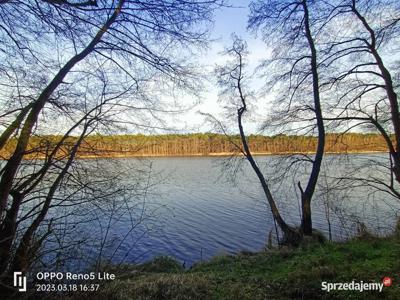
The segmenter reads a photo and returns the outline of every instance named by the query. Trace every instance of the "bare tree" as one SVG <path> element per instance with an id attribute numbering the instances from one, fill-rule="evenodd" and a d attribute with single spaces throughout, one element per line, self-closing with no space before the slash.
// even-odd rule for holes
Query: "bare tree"
<path id="1" fill-rule="evenodd" d="M 259 29 L 262 33 L 264 39 L 274 50 L 273 57 L 266 63 L 266 74 L 268 85 L 271 89 L 275 86 L 280 86 L 278 93 L 278 105 L 284 107 L 282 112 L 273 117 L 278 123 L 283 124 L 279 118 L 285 115 L 283 122 L 290 124 L 301 121 L 296 126 L 305 122 L 304 115 L 311 114 L 311 121 L 302 126 L 308 127 L 310 131 L 316 130 L 318 140 L 314 158 L 300 159 L 311 163 L 311 171 L 304 188 L 299 180 L 298 185 L 301 195 L 302 218 L 301 230 L 304 235 L 312 235 L 311 203 L 317 184 L 323 158 L 325 146 L 325 129 L 321 101 L 318 54 L 316 45 L 317 33 L 321 26 L 315 2 L 305 1 L 254 1 L 251 5 L 251 14 L 249 22 L 249 28 L 255 30 Z M 266 126 L 273 125 L 267 122 Z M 311 104 L 307 99 L 312 99 Z"/>
<path id="2" fill-rule="evenodd" d="M 234 37 L 233 45 L 225 51 L 225 54 L 232 58 L 226 65 L 218 67 L 216 71 L 218 78 L 218 83 L 221 88 L 220 97 L 228 103 L 227 108 L 236 110 L 237 125 L 239 130 L 241 146 L 237 146 L 250 164 L 257 176 L 269 205 L 274 219 L 284 234 L 285 242 L 296 245 L 300 240 L 300 235 L 296 229 L 290 226 L 285 222 L 280 213 L 267 181 L 252 154 L 247 139 L 243 124 L 243 119 L 248 109 L 247 99 L 252 97 L 251 93 L 247 92 L 248 87 L 246 83 L 247 79 L 245 72 L 245 58 L 247 54 L 247 44 L 237 37 Z"/>
<path id="3" fill-rule="evenodd" d="M 400 161 L 399 157 L 400 127 L 400 118 L 397 94 L 398 85 L 397 64 L 394 54 L 399 40 L 399 31 L 400 9 L 398 1 L 364 1 L 350 0 L 348 1 L 333 1 L 325 8 L 327 17 L 325 19 L 326 26 L 323 32 L 327 37 L 320 42 L 322 57 L 320 64 L 324 74 L 322 86 L 329 100 L 329 111 L 325 119 L 330 122 L 332 127 L 341 128 L 347 130 L 355 128 L 362 130 L 375 130 L 381 134 L 386 144 L 390 158 L 387 163 L 380 159 L 375 161 L 378 168 L 389 175 L 370 180 L 372 186 L 389 191 L 393 195 L 398 198 L 399 171 Z M 365 182 L 366 178 L 359 178 Z"/>
<path id="4" fill-rule="evenodd" d="M 89 182 L 78 180 L 81 171 L 87 169 L 75 161 L 78 149 L 95 152 L 91 145 L 86 145 L 85 137 L 94 133 L 110 133 L 123 130 L 162 128 L 164 124 L 161 115 L 170 109 L 158 98 L 161 93 L 172 96 L 176 89 L 186 91 L 197 89 L 193 79 L 194 70 L 190 64 L 184 64 L 185 57 L 180 49 L 190 49 L 205 43 L 207 28 L 203 25 L 211 20 L 212 10 L 220 4 L 219 0 L 169 1 L 48 1 L 0 1 L 0 16 L 2 20 L 0 26 L 0 81 L 1 105 L 4 111 L 0 117 L 1 134 L 0 139 L 0 149 L 6 146 L 13 149 L 5 161 L 0 172 L 0 273 L 2 286 L 8 288 L 10 275 L 17 267 L 19 271 L 27 271 L 40 255 L 39 250 L 54 230 L 56 221 L 67 216 L 49 217 L 49 210 L 56 207 L 80 206 L 87 200 L 106 199 L 107 192 L 86 197 L 100 181 Z M 33 137 L 62 132 L 59 138 L 41 139 L 41 144 L 34 146 Z M 118 185 L 108 192 L 115 195 L 135 189 Z M 83 195 L 80 201 L 71 201 L 79 194 Z"/>

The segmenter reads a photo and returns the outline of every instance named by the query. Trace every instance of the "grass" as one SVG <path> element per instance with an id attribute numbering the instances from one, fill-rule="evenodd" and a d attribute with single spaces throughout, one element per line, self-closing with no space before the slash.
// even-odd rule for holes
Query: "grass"
<path id="1" fill-rule="evenodd" d="M 400 237 L 395 235 L 391 237 L 379 238 L 369 236 L 362 239 L 356 239 L 341 243 L 309 243 L 295 249 L 284 248 L 270 250 L 259 253 L 244 253 L 233 256 L 219 256 L 208 262 L 195 265 L 189 270 L 185 270 L 171 258 L 160 257 L 150 262 L 137 266 L 125 266 L 112 271 L 117 274 L 117 280 L 102 288 L 98 293 L 89 296 L 93 299 L 113 299 L 117 300 L 128 299 L 400 299 Z M 351 282 L 351 280 L 369 282 L 381 282 L 384 276 L 392 277 L 393 283 L 391 287 L 384 287 L 382 292 L 335 291 L 327 292 L 321 290 L 321 282 Z M 88 299 L 89 295 L 84 296 Z"/>

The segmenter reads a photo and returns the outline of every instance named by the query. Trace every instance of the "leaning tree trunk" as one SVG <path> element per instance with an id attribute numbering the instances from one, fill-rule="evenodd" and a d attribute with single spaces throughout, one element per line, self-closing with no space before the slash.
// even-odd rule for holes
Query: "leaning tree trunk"
<path id="1" fill-rule="evenodd" d="M 261 185 L 268 202 L 274 219 L 283 233 L 284 233 L 284 242 L 289 244 L 296 245 L 300 242 L 301 237 L 298 231 L 287 224 L 283 219 L 280 213 L 268 186 L 265 178 L 263 174 L 259 168 L 252 155 L 248 145 L 242 124 L 242 116 L 246 109 L 245 105 L 238 110 L 238 123 L 241 140 L 244 149 L 245 155 L 250 164 L 257 176 Z"/>
<path id="2" fill-rule="evenodd" d="M 290 244 L 294 245 L 298 245 L 301 239 L 301 237 L 298 231 L 287 224 L 283 219 L 280 213 L 268 186 L 265 178 L 254 159 L 250 150 L 243 127 L 242 120 L 244 112 L 247 110 L 246 100 L 242 90 L 242 65 L 243 67 L 242 57 L 239 52 L 239 75 L 237 79 L 237 87 L 242 106 L 237 110 L 237 116 L 239 131 L 245 155 L 250 164 L 257 176 L 261 185 L 268 202 L 274 219 L 284 234 L 284 242 Z"/>

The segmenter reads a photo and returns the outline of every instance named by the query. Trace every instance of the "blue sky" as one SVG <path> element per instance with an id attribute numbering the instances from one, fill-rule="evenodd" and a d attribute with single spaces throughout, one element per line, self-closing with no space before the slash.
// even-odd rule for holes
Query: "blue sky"
<path id="1" fill-rule="evenodd" d="M 241 1 L 230 1 L 234 7 L 230 8 L 224 8 L 218 11 L 215 16 L 215 24 L 213 32 L 214 36 L 222 36 L 226 40 L 230 35 L 233 31 L 239 35 L 244 36 L 248 35 L 246 29 L 249 11 L 248 7 L 251 1 L 245 0 Z"/>
<path id="2" fill-rule="evenodd" d="M 250 0 L 232 1 L 229 2 L 233 7 L 226 7 L 219 10 L 215 15 L 215 23 L 211 33 L 212 42 L 208 51 L 204 53 L 202 57 L 198 58 L 200 62 L 211 72 L 216 65 L 224 63 L 226 58 L 220 55 L 224 48 L 230 46 L 233 33 L 246 40 L 250 53 L 248 57 L 248 71 L 252 72 L 255 67 L 264 59 L 268 56 L 268 48 L 262 41 L 247 31 L 247 25 Z M 215 84 L 215 80 L 213 77 L 210 82 L 206 87 L 202 94 L 203 99 L 201 104 L 186 114 L 179 116 L 179 121 L 181 121 L 186 125 L 182 125 L 185 131 L 206 131 L 211 130 L 209 126 L 202 124 L 204 118 L 197 112 L 209 113 L 222 118 L 222 112 L 221 105 L 218 101 L 218 90 Z M 249 119 L 246 125 L 247 132 L 252 133 L 256 133 L 259 123 Z M 260 99 L 258 107 L 266 108 L 267 100 Z M 254 87 L 263 84 L 259 79 L 254 78 Z M 235 127 L 230 126 L 234 132 Z"/>

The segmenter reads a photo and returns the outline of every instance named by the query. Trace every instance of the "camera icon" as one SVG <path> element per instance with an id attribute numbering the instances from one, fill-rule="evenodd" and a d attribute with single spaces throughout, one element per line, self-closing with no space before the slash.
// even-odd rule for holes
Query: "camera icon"
<path id="1" fill-rule="evenodd" d="M 22 292 L 26 292 L 27 284 L 27 280 L 26 276 L 24 276 L 23 277 L 22 272 L 14 272 L 14 287 L 18 288 L 18 291 Z"/>

